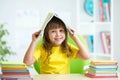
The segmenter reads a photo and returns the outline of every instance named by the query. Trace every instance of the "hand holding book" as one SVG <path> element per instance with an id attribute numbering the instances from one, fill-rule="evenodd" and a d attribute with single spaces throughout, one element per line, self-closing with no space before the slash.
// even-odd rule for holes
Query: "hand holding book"
<path id="1" fill-rule="evenodd" d="M 39 39 L 39 35 L 41 32 L 41 30 L 38 31 L 32 34 L 32 41 L 36 41 L 36 43 Z"/>
<path id="2" fill-rule="evenodd" d="M 74 33 L 75 31 L 69 27 L 67 25 L 68 33 L 69 31 L 70 35 L 74 35 Z"/>
<path id="3" fill-rule="evenodd" d="M 40 30 L 41 30 L 41 31 L 39 35 L 39 39 L 41 37 L 45 28 L 48 23 L 54 16 L 57 17 L 57 14 L 55 13 L 48 13 L 47 17 L 46 17 Z"/>

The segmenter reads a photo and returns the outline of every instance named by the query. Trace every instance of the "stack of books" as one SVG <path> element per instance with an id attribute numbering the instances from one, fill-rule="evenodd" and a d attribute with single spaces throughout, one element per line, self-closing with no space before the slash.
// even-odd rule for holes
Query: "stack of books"
<path id="1" fill-rule="evenodd" d="M 86 72 L 85 76 L 93 78 L 118 78 L 118 72 L 117 74 L 118 70 L 118 62 L 117 61 L 109 60 L 92 60 L 90 63 L 87 73 Z"/>
<path id="2" fill-rule="evenodd" d="M 30 75 L 29 70 L 28 70 L 26 65 L 24 63 L 16 62 L 1 62 L 1 71 L 2 73 L 1 80 L 33 80 L 31 76 Z"/>

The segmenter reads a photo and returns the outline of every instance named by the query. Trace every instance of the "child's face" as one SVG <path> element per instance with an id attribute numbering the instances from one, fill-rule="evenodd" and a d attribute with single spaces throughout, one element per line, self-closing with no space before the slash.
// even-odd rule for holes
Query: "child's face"
<path id="1" fill-rule="evenodd" d="M 48 33 L 49 33 L 49 38 L 51 42 L 54 46 L 58 46 L 62 44 L 62 43 L 65 39 L 65 31 L 61 26 L 60 28 L 50 29 Z"/>

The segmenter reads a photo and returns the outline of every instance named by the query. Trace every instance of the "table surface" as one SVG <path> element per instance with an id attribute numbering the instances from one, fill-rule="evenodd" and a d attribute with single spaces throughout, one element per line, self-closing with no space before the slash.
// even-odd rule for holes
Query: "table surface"
<path id="1" fill-rule="evenodd" d="M 32 75 L 33 79 L 34 80 L 119 80 L 120 79 L 120 75 L 119 78 L 90 78 L 80 74 L 41 74 L 39 75 Z"/>

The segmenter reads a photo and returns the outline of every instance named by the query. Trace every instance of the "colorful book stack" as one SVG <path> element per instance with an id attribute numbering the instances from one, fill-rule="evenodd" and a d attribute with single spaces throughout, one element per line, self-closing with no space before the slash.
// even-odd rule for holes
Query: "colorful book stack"
<path id="1" fill-rule="evenodd" d="M 88 71 L 85 75 L 85 76 L 93 78 L 118 78 L 118 72 L 117 74 L 118 66 L 118 62 L 117 61 L 109 60 L 92 60 L 90 63 L 88 70 Z"/>
<path id="2" fill-rule="evenodd" d="M 28 70 L 26 65 L 24 63 L 16 62 L 1 62 L 1 69 L 2 75 L 1 80 L 33 80 L 31 76 L 30 75 L 29 70 Z"/>

